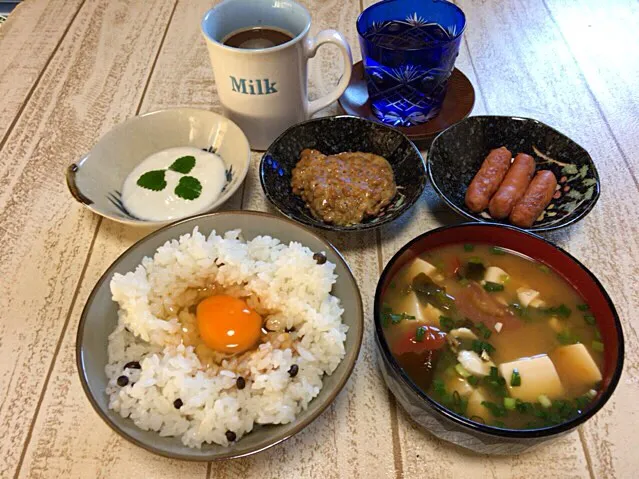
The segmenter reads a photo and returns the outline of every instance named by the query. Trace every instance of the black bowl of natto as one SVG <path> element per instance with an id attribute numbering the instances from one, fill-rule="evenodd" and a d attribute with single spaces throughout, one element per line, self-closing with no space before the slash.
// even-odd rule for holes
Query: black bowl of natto
<path id="1" fill-rule="evenodd" d="M 259 170 L 261 184 L 266 197 L 285 216 L 306 225 L 333 231 L 358 231 L 375 228 L 392 221 L 407 211 L 419 198 L 425 186 L 426 180 L 426 170 L 423 158 L 415 145 L 397 129 L 357 117 L 344 115 L 314 119 L 292 126 L 273 142 L 262 157 Z M 383 157 L 391 164 L 397 187 L 397 193 L 388 206 L 376 216 L 366 218 L 360 223 L 344 226 L 324 222 L 313 215 L 302 198 L 293 193 L 291 185 L 292 170 L 299 161 L 301 151 L 308 148 L 317 150 L 328 156 L 343 152 L 358 152 L 373 153 Z"/>

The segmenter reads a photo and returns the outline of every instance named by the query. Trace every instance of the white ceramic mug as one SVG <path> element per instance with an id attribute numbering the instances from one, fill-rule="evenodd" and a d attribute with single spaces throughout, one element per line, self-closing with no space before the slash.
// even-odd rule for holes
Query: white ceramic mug
<path id="1" fill-rule="evenodd" d="M 294 124 L 307 119 L 313 114 L 338 99 L 349 83 L 352 66 L 352 57 L 349 45 L 341 34 L 333 30 L 324 30 L 314 38 L 309 36 L 311 17 L 305 8 L 291 0 L 225 0 L 206 13 L 202 21 L 202 30 L 208 47 L 218 93 L 225 115 L 239 125 L 248 138 L 252 149 L 264 150 L 286 129 Z M 309 102 L 307 94 L 307 61 L 315 55 L 319 46 L 326 43 L 334 43 L 342 52 L 344 72 L 335 90 L 321 98 Z M 293 38 L 288 42 L 268 48 L 256 49 L 239 49 L 222 44 L 232 33 L 255 27 L 267 28 L 271 27 L 288 32 Z"/>

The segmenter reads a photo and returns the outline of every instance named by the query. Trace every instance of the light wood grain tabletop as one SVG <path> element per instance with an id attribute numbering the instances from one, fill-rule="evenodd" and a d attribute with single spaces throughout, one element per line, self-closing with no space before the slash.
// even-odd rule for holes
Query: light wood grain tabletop
<path id="1" fill-rule="evenodd" d="M 603 410 L 576 431 L 534 451 L 514 457 L 490 457 L 469 453 L 440 441 L 414 426 L 389 394 L 377 369 L 371 324 L 373 295 L 379 273 L 394 252 L 410 239 L 439 225 L 460 222 L 427 186 L 418 204 L 399 220 L 375 233 L 356 235 L 325 235 L 344 253 L 361 287 L 367 322 L 363 347 L 352 377 L 332 406 L 300 434 L 264 453 L 227 463 L 190 463 L 160 458 L 125 441 L 109 429 L 92 409 L 81 388 L 74 359 L 75 335 L 81 310 L 100 274 L 131 244 L 150 232 L 102 220 L 76 203 L 66 189 L 63 172 L 113 126 L 135 115 L 166 107 L 187 106 L 220 111 L 212 71 L 199 27 L 201 17 L 217 0 L 25 0 L 0 29 L 0 477 L 237 478 L 551 477 L 639 478 L 639 287 L 639 160 L 639 2 L 627 0 L 456 0 L 467 16 L 468 24 L 457 66 L 473 81 L 477 94 L 474 114 L 511 114 L 538 118 L 568 135 L 591 152 L 601 176 L 602 194 L 597 206 L 581 223 L 545 236 L 571 252 L 599 277 L 614 301 L 622 319 L 626 342 L 626 367 L 616 392 Z M 312 32 L 334 27 L 348 38 L 356 60 L 360 59 L 355 20 L 368 0 L 305 0 L 313 18 Z M 310 91 L 315 97 L 332 89 L 341 74 L 338 50 L 328 47 L 311 61 L 309 73 Z M 225 207 L 270 211 L 256 175 L 260 154 L 254 153 L 246 183 Z M 337 105 L 322 111 L 321 115 L 336 114 Z"/>

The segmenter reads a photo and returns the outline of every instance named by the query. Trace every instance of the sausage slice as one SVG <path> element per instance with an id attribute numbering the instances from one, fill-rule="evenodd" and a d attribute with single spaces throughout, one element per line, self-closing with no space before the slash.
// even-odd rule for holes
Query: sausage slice
<path id="1" fill-rule="evenodd" d="M 531 156 L 520 152 L 515 158 L 499 188 L 490 201 L 489 206 L 489 212 L 492 217 L 498 219 L 502 219 L 508 217 L 514 206 L 521 198 L 524 194 L 535 172 L 535 161 Z"/>
<path id="2" fill-rule="evenodd" d="M 528 187 L 524 195 L 514 207 L 510 215 L 510 220 L 514 225 L 527 228 L 532 226 L 541 213 L 548 205 L 552 199 L 557 185 L 557 181 L 555 176 L 550 170 L 542 170 L 537 173 Z"/>
<path id="3" fill-rule="evenodd" d="M 467 190 L 465 198 L 465 202 L 468 208 L 473 212 L 478 213 L 486 209 L 492 196 L 497 190 L 510 166 L 510 162 L 512 157 L 511 153 L 505 146 L 491 151 L 484 161 L 480 169 L 474 177 Z"/>

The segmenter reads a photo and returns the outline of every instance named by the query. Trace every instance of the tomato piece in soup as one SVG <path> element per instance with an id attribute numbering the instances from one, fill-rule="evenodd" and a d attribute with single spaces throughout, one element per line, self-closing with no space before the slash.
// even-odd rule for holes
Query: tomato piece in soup
<path id="1" fill-rule="evenodd" d="M 435 327 L 426 325 L 422 325 L 407 332 L 394 342 L 391 348 L 394 354 L 399 355 L 410 353 L 419 353 L 425 351 L 437 350 L 444 346 L 446 334 Z M 422 328 L 424 332 L 418 337 L 417 328 Z"/>

